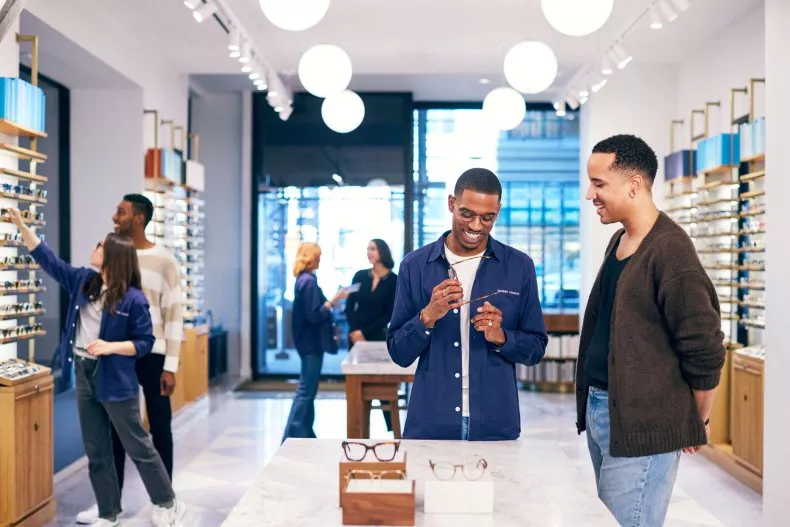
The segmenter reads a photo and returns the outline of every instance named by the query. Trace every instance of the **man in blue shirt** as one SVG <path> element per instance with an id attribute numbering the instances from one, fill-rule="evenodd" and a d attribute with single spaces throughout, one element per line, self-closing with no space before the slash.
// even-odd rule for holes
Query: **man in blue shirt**
<path id="1" fill-rule="evenodd" d="M 520 436 L 520 415 L 515 370 L 516 364 L 536 365 L 543 357 L 548 339 L 538 296 L 535 268 L 531 257 L 493 239 L 490 234 L 501 207 L 501 185 L 495 174 L 488 169 L 474 168 L 463 173 L 456 183 L 453 195 L 448 197 L 448 206 L 452 216 L 452 230 L 443 234 L 439 240 L 407 255 L 402 261 L 398 275 L 395 305 L 387 337 L 389 354 L 394 362 L 405 367 L 418 360 L 403 437 L 409 439 L 513 440 Z"/>

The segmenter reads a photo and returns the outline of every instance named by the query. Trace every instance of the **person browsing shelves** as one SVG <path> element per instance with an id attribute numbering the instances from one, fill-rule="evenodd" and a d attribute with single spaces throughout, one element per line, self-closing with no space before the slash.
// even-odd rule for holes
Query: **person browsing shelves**
<path id="1" fill-rule="evenodd" d="M 77 408 L 83 444 L 89 463 L 89 477 L 97 502 L 97 517 L 90 523 L 94 527 L 116 527 L 121 510 L 121 499 L 117 476 L 113 463 L 111 428 L 115 428 L 120 439 L 136 466 L 154 507 L 153 521 L 154 527 L 177 526 L 185 515 L 185 505 L 177 500 L 163 463 L 141 421 L 138 397 L 138 381 L 135 369 L 136 360 L 150 353 L 154 340 L 148 303 L 141 289 L 140 271 L 133 243 L 127 236 L 111 233 L 92 250 L 90 262 L 98 271 L 88 268 L 75 268 L 62 260 L 25 224 L 18 209 L 9 209 L 12 222 L 17 226 L 31 255 L 44 271 L 62 286 L 71 296 L 60 347 L 61 365 L 65 374 L 70 376 L 72 360 L 75 368 Z"/>
<path id="2" fill-rule="evenodd" d="M 493 171 L 474 167 L 461 174 L 447 205 L 452 215 L 452 228 L 435 242 L 409 254 L 404 258 L 399 269 L 394 310 L 387 337 L 388 352 L 396 364 L 406 367 L 418 360 L 403 437 L 409 439 L 513 440 L 520 436 L 520 416 L 515 371 L 516 364 L 536 365 L 544 355 L 548 339 L 539 299 L 534 263 L 529 256 L 494 239 L 490 234 L 501 207 L 501 184 Z"/>

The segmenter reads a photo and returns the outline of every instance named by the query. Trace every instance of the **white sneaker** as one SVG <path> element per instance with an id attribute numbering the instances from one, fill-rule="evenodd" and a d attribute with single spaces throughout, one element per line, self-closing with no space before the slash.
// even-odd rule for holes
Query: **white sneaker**
<path id="1" fill-rule="evenodd" d="M 181 527 L 181 523 L 186 513 L 186 504 L 178 500 L 174 500 L 173 504 L 170 508 L 166 508 L 158 506 L 154 506 L 153 509 L 152 522 L 155 527 Z"/>
<path id="2" fill-rule="evenodd" d="M 91 527 L 119 527 L 120 523 L 119 520 L 112 521 L 100 518 L 97 518 L 91 525 Z"/>
<path id="3" fill-rule="evenodd" d="M 79 513 L 76 518 L 76 523 L 83 525 L 91 525 L 98 519 L 98 505 L 95 505 L 90 508 Z"/>

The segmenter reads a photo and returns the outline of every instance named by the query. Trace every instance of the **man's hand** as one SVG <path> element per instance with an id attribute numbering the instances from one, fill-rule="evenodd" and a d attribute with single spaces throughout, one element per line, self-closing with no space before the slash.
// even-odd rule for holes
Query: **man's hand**
<path id="1" fill-rule="evenodd" d="M 163 371 L 160 380 L 160 395 L 164 397 L 168 397 L 173 394 L 176 386 L 176 378 L 174 373 L 167 371 Z"/>
<path id="2" fill-rule="evenodd" d="M 349 333 L 349 339 L 350 339 L 352 343 L 361 342 L 365 341 L 365 338 L 361 330 L 356 330 Z"/>
<path id="3" fill-rule="evenodd" d="M 501 328 L 502 318 L 502 312 L 497 308 L 486 301 L 478 310 L 478 314 L 471 319 L 471 323 L 475 326 L 475 330 L 484 332 L 484 336 L 487 341 L 499 346 L 503 345 L 506 341 L 504 330 Z"/>
<path id="4" fill-rule="evenodd" d="M 429 328 L 434 326 L 436 322 L 445 316 L 449 310 L 456 308 L 463 297 L 463 290 L 459 281 L 451 279 L 447 279 L 439 284 L 433 289 L 431 298 L 429 303 L 423 310 L 420 317 L 423 323 Z"/>
<path id="5" fill-rule="evenodd" d="M 683 449 L 682 452 L 688 454 L 695 454 L 705 445 L 701 445 L 693 447 Z M 706 424 L 705 429 L 706 443 L 709 441 L 711 430 L 710 424 Z"/>
<path id="6" fill-rule="evenodd" d="M 96 357 L 104 355 L 109 355 L 114 353 L 114 347 L 115 343 L 110 343 L 100 339 L 98 339 L 89 344 L 86 351 L 92 356 Z"/>

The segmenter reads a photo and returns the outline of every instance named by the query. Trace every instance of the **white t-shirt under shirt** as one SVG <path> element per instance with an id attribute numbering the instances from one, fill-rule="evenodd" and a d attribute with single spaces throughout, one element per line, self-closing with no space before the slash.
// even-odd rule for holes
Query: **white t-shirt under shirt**
<path id="1" fill-rule="evenodd" d="M 462 416 L 469 416 L 469 339 L 471 327 L 470 304 L 466 304 L 460 308 L 460 323 L 462 366 Z M 464 292 L 464 301 L 470 301 L 475 277 L 481 261 L 481 257 L 485 251 L 469 256 L 459 256 L 451 252 L 445 244 L 445 253 L 448 260 L 455 270 Z M 461 263 L 453 265 L 462 260 L 466 260 Z"/>

